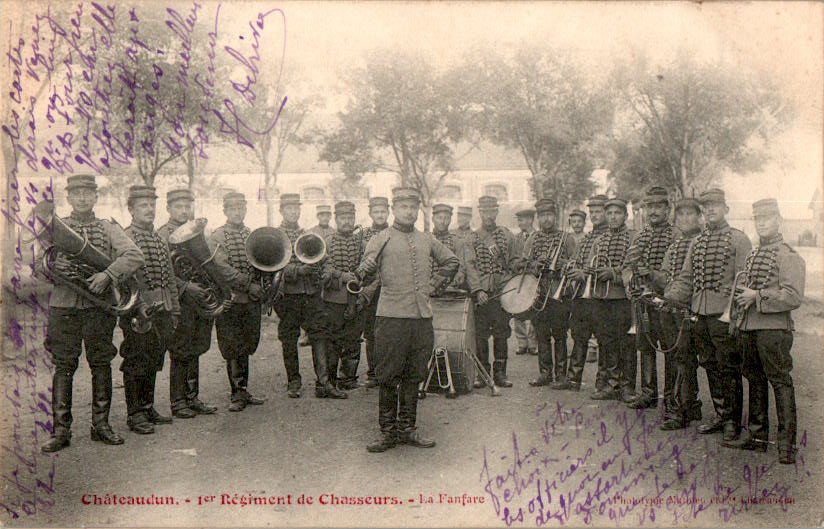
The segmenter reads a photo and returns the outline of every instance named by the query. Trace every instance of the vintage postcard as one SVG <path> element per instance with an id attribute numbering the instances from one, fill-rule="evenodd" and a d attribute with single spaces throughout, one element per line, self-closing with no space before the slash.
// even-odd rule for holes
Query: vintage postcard
<path id="1" fill-rule="evenodd" d="M 824 522 L 824 391 L 824 95 L 824 6 L 817 2 L 386 2 L 182 0 L 4 0 L 0 5 L 0 140 L 3 178 L 0 451 L 0 525 L 11 527 L 578 527 L 820 527 Z"/>

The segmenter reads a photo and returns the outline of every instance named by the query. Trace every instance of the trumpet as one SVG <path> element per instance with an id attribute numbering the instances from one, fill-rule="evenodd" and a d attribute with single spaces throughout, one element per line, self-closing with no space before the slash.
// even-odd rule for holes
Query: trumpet
<path id="1" fill-rule="evenodd" d="M 584 288 L 584 291 L 581 296 L 582 299 L 605 299 L 609 291 L 611 284 L 610 279 L 604 282 L 598 280 L 596 272 L 598 259 L 598 248 L 597 246 L 588 266 L 583 270 L 587 273 L 587 277 Z M 608 267 L 613 266 L 608 256 L 604 256 L 607 262 L 606 264 Z"/>
<path id="2" fill-rule="evenodd" d="M 205 290 L 206 294 L 204 298 L 194 300 L 196 309 L 203 317 L 211 319 L 220 315 L 226 307 L 226 303 L 231 300 L 232 294 L 227 282 L 214 260 L 217 250 L 213 252 L 209 248 L 204 235 L 204 230 L 208 221 L 204 218 L 198 218 L 187 222 L 180 226 L 169 236 L 170 256 L 177 275 L 184 277 L 197 276 L 199 285 Z"/>
<path id="3" fill-rule="evenodd" d="M 245 245 L 245 252 L 248 260 L 253 267 L 260 272 L 260 284 L 263 291 L 260 300 L 262 306 L 269 314 L 280 292 L 280 287 L 282 283 L 282 270 L 290 261 L 292 254 L 292 246 L 287 234 L 280 229 L 267 226 L 255 229 L 247 238 Z"/>
<path id="4" fill-rule="evenodd" d="M 111 283 L 106 294 L 99 296 L 91 292 L 82 277 L 67 273 L 56 266 L 58 251 L 73 258 L 80 263 L 80 273 L 94 273 L 106 270 L 113 260 L 96 248 L 83 236 L 77 233 L 55 214 L 53 203 L 44 201 L 35 206 L 33 216 L 44 225 L 30 240 L 39 239 L 47 246 L 41 258 L 42 269 L 49 279 L 68 288 L 97 307 L 114 316 L 130 318 L 130 326 L 135 332 L 143 334 L 151 329 L 151 314 L 158 308 L 155 306 L 147 308 L 139 296 L 139 284 L 134 276 L 119 284 Z"/>
<path id="5" fill-rule="evenodd" d="M 559 262 L 561 254 L 566 244 L 569 232 L 563 231 L 558 245 L 554 251 L 551 260 L 546 266 L 542 268 L 538 278 L 539 287 L 544 282 L 545 274 L 549 276 L 543 296 L 539 294 L 533 304 L 532 309 L 539 312 L 544 310 L 549 299 L 557 301 L 561 301 L 560 297 L 555 297 L 551 288 L 551 284 L 553 277 L 557 275 L 559 271 Z M 543 298 L 539 306 L 537 300 Z M 562 275 L 565 275 L 565 268 Z M 564 283 L 563 278 L 560 283 Z"/>
<path id="6" fill-rule="evenodd" d="M 563 271 L 558 286 L 550 298 L 559 302 L 563 300 L 569 287 L 568 273 L 574 265 L 574 261 L 569 261 Z M 567 297 L 572 298 L 577 297 L 580 285 L 576 283 L 571 294 Z"/>
<path id="7" fill-rule="evenodd" d="M 741 326 L 746 311 L 738 310 L 735 304 L 735 296 L 742 287 L 739 283 L 743 281 L 744 286 L 749 282 L 749 276 L 746 270 L 736 272 L 727 305 L 724 311 L 718 320 L 729 325 L 729 333 L 734 334 Z M 735 319 L 732 318 L 734 314 Z"/>

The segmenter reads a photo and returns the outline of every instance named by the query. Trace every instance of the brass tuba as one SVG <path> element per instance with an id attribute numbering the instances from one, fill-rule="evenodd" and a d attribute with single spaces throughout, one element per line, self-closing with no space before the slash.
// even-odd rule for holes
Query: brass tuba
<path id="1" fill-rule="evenodd" d="M 308 232 L 298 237 L 294 244 L 294 252 L 298 260 L 305 264 L 310 265 L 320 262 L 326 256 L 326 244 L 324 238 L 314 233 Z"/>
<path id="2" fill-rule="evenodd" d="M 254 268 L 261 272 L 260 282 L 263 293 L 260 300 L 262 305 L 268 312 L 274 303 L 280 289 L 282 274 L 281 270 L 289 263 L 292 255 L 292 246 L 288 235 L 283 231 L 277 228 L 267 226 L 258 228 L 251 232 L 245 243 L 245 250 L 247 258 Z"/>
<path id="3" fill-rule="evenodd" d="M 135 332 L 144 333 L 151 329 L 151 315 L 157 307 L 146 307 L 139 298 L 139 285 L 133 276 L 122 283 L 111 283 L 105 294 L 97 295 L 89 290 L 84 278 L 71 276 L 57 269 L 55 265 L 58 251 L 82 263 L 84 267 L 95 273 L 106 270 L 113 260 L 91 244 L 87 238 L 76 232 L 55 214 L 53 202 L 43 201 L 36 205 L 33 211 L 34 220 L 44 225 L 31 240 L 38 239 L 48 245 L 41 258 L 42 269 L 49 279 L 68 288 L 97 307 L 114 316 L 123 317 L 131 316 L 130 325 Z"/>
<path id="4" fill-rule="evenodd" d="M 214 261 L 217 250 L 211 252 L 205 239 L 204 230 L 208 221 L 204 218 L 199 218 L 187 222 L 177 228 L 169 237 L 170 255 L 176 274 L 188 277 L 193 273 L 197 274 L 199 285 L 207 292 L 204 298 L 195 300 L 196 309 L 204 318 L 214 318 L 220 315 L 225 307 L 225 303 L 231 300 L 231 290 L 227 281 Z"/>

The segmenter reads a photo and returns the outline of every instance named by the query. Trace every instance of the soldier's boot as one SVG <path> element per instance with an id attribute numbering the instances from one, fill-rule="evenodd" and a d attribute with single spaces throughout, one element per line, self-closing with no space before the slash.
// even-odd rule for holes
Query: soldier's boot
<path id="1" fill-rule="evenodd" d="M 92 425 L 90 431 L 92 441 L 102 442 L 109 445 L 120 445 L 124 443 L 123 438 L 113 431 L 109 423 L 109 418 L 112 395 L 112 381 L 110 364 L 95 366 L 92 369 Z"/>
<path id="2" fill-rule="evenodd" d="M 375 370 L 374 345 L 374 338 L 365 338 L 365 344 L 367 363 L 367 379 L 363 386 L 370 388 L 377 387 L 378 384 L 374 370 Z"/>
<path id="3" fill-rule="evenodd" d="M 199 357 L 195 356 L 187 361 L 186 378 L 185 376 L 186 386 L 186 398 L 189 408 L 198 414 L 207 415 L 215 413 L 217 409 L 216 407 L 203 403 L 199 398 Z"/>
<path id="4" fill-rule="evenodd" d="M 227 373 L 229 379 L 231 391 L 231 400 L 229 408 L 229 412 L 238 412 L 243 410 L 247 406 L 245 395 L 242 390 L 246 388 L 242 387 L 243 381 L 240 366 L 238 361 L 238 357 L 233 357 L 226 361 Z"/>
<path id="5" fill-rule="evenodd" d="M 170 424 L 174 420 L 169 416 L 164 416 L 157 412 L 154 406 L 154 402 L 156 382 L 157 372 L 153 371 L 146 374 L 142 386 L 142 400 L 147 419 L 154 424 Z"/>
<path id="6" fill-rule="evenodd" d="M 626 405 L 630 408 L 635 409 L 652 408 L 657 406 L 657 397 L 658 393 L 657 380 L 657 371 L 655 351 L 641 351 L 640 356 L 641 384 L 641 390 L 639 394 Z"/>
<path id="7" fill-rule="evenodd" d="M 350 346 L 350 347 L 344 350 L 341 361 L 343 378 L 339 385 L 340 388 L 344 390 L 350 390 L 358 387 L 358 377 L 357 373 L 360 360 L 360 350 L 359 346 L 356 348 Z"/>
<path id="8" fill-rule="evenodd" d="M 750 381 L 749 390 L 749 415 L 747 429 L 737 440 L 722 440 L 721 444 L 727 447 L 746 450 L 756 450 L 762 452 L 767 451 L 768 441 L 768 386 L 765 379 L 762 383 Z"/>
<path id="9" fill-rule="evenodd" d="M 791 464 L 795 463 L 796 451 L 797 414 L 794 389 L 794 385 L 779 385 L 774 387 L 774 391 L 776 404 L 778 428 L 777 437 L 777 445 L 779 452 L 779 462 L 782 464 Z"/>
<path id="10" fill-rule="evenodd" d="M 186 374 L 187 364 L 186 360 L 172 358 L 170 363 L 169 386 L 171 411 L 173 416 L 178 418 L 185 419 L 193 418 L 197 416 L 196 412 L 190 408 L 186 396 Z"/>
<path id="11" fill-rule="evenodd" d="M 381 384 L 379 387 L 379 415 L 378 419 L 380 430 L 380 435 L 378 438 L 367 445 L 367 451 L 375 453 L 378 452 L 383 452 L 396 446 L 397 442 L 398 416 L 398 387 Z"/>
<path id="12" fill-rule="evenodd" d="M 724 440 L 731 440 L 738 437 L 741 430 L 741 426 L 743 410 L 743 378 L 740 373 L 728 379 L 728 403 L 726 407 L 728 410 L 728 414 L 725 418 L 724 435 Z"/>
<path id="13" fill-rule="evenodd" d="M 400 384 L 399 393 L 398 424 L 398 435 L 400 444 L 404 444 L 420 448 L 430 448 L 435 446 L 435 441 L 421 436 L 416 427 L 418 393 L 417 388 L 419 384 L 406 381 Z"/>
<path id="14" fill-rule="evenodd" d="M 716 415 L 711 421 L 702 424 L 697 427 L 698 434 L 708 434 L 722 431 L 724 427 L 724 417 L 727 413 L 726 411 L 725 392 L 721 385 L 723 380 L 719 375 L 718 371 L 714 369 L 706 370 L 711 399 Z"/>
<path id="15" fill-rule="evenodd" d="M 508 349 L 507 348 L 507 339 L 504 337 L 493 337 L 493 343 L 495 358 L 494 380 L 496 385 L 507 388 L 513 386 L 512 382 L 509 381 L 506 374 Z"/>
<path id="16" fill-rule="evenodd" d="M 41 452 L 48 453 L 56 452 L 66 447 L 70 446 L 71 434 L 72 414 L 71 410 L 72 404 L 72 393 L 73 371 L 57 366 L 53 378 L 53 394 L 52 398 L 53 412 L 53 434 L 50 440 L 41 447 Z"/>
<path id="17" fill-rule="evenodd" d="M 141 386 L 144 378 L 135 373 L 129 373 L 123 372 L 123 378 L 124 390 L 127 409 L 127 424 L 130 430 L 140 434 L 153 434 L 155 430 L 153 424 L 149 420 L 146 414 L 143 406 Z"/>
<path id="18" fill-rule="evenodd" d="M 239 385 L 241 392 L 245 398 L 245 403 L 248 405 L 261 405 L 265 403 L 265 397 L 257 397 L 248 392 L 249 368 L 249 355 L 244 354 L 239 356 L 237 359 L 237 364 L 239 368 Z"/>
<path id="19" fill-rule="evenodd" d="M 566 334 L 562 336 L 556 336 L 553 341 L 554 357 L 554 382 L 550 386 L 551 389 L 565 389 L 569 388 L 566 378 L 568 359 L 568 348 L 566 342 Z"/>
<path id="20" fill-rule="evenodd" d="M 587 341 L 586 363 L 594 363 L 598 361 L 599 349 L 597 340 L 593 336 Z"/>
<path id="21" fill-rule="evenodd" d="M 331 362 L 337 364 L 337 356 L 331 342 L 327 340 L 317 340 L 312 343 L 313 359 L 315 365 L 317 380 L 315 393 L 317 398 L 325 398 L 344 399 L 349 398 L 347 394 L 336 387 L 328 377 L 328 367 Z"/>

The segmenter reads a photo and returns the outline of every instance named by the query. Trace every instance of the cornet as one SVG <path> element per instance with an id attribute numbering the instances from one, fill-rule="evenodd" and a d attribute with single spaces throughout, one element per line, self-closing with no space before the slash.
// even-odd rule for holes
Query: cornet
<path id="1" fill-rule="evenodd" d="M 581 297 L 583 299 L 605 299 L 609 291 L 611 284 L 610 279 L 605 282 L 598 280 L 596 271 L 598 258 L 598 247 L 596 247 L 594 254 L 585 270 L 587 277 L 585 284 L 584 291 Z M 612 267 L 611 261 L 608 256 L 604 256 L 607 262 L 605 266 Z"/>

